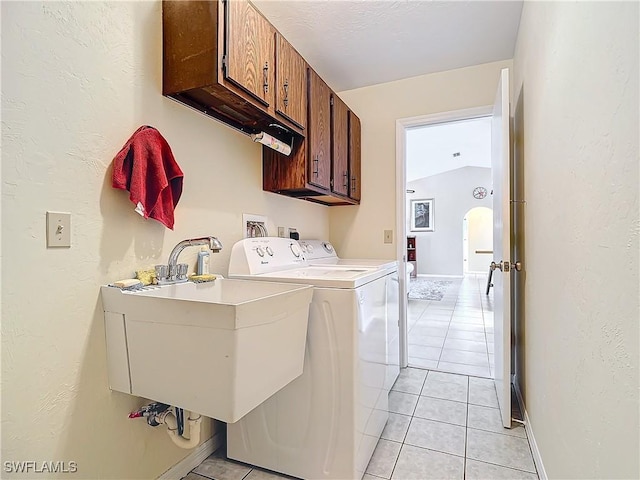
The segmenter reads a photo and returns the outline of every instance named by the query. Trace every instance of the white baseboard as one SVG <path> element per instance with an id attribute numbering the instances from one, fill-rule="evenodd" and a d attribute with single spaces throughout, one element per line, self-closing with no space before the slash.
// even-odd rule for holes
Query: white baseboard
<path id="1" fill-rule="evenodd" d="M 529 442 L 535 466 L 540 480 L 549 480 L 545 470 L 540 452 L 535 439 L 531 424 L 521 393 L 519 386 L 515 381 L 514 385 L 517 399 L 524 417 L 525 429 Z"/>
<path id="2" fill-rule="evenodd" d="M 223 444 L 222 432 L 218 432 L 209 439 L 200 445 L 190 454 L 160 476 L 157 480 L 180 480 L 201 463 Z"/>

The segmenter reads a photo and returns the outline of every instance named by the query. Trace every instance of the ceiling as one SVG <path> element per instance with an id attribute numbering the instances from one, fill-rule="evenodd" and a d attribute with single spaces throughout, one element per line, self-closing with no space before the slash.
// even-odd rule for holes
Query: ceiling
<path id="1" fill-rule="evenodd" d="M 491 117 L 484 117 L 474 119 L 414 128 L 407 130 L 406 145 L 406 168 L 407 182 L 468 166 L 486 167 L 491 169 Z M 461 153 L 455 157 L 453 153 Z"/>
<path id="2" fill-rule="evenodd" d="M 523 0 L 513 1 L 362 0 L 253 0 L 254 4 L 299 52 L 333 90 L 338 92 L 415 76 L 513 58 Z"/>

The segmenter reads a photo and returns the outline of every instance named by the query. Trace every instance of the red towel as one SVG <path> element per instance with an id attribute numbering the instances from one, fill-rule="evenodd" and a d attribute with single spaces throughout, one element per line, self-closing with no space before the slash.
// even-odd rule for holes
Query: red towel
<path id="1" fill-rule="evenodd" d="M 167 227 L 173 230 L 174 222 L 174 209 L 180 199 L 183 183 L 183 173 L 175 160 L 168 143 L 155 128 L 148 126 L 142 126 L 133 134 L 113 160 L 113 187 L 130 191 L 130 199 L 136 206 L 136 211 L 146 218 L 150 217 L 163 223 Z"/>

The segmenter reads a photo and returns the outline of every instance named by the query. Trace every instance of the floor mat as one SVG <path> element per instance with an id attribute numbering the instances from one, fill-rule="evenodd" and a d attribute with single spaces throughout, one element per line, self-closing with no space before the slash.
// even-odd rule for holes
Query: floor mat
<path id="1" fill-rule="evenodd" d="M 441 301 L 447 289 L 453 282 L 448 280 L 434 280 L 426 278 L 417 278 L 410 281 L 408 298 L 413 299 Z"/>

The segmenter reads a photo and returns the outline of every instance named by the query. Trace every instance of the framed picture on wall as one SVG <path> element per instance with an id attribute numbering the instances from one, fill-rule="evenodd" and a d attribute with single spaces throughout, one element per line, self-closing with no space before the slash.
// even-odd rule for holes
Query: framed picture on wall
<path id="1" fill-rule="evenodd" d="M 412 231 L 427 232 L 434 231 L 434 199 L 418 199 L 410 201 L 410 230 Z"/>

